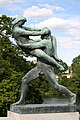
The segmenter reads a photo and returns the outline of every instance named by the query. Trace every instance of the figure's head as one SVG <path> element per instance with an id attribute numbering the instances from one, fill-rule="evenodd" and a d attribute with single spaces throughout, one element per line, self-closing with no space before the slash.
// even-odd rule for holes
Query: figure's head
<path id="1" fill-rule="evenodd" d="M 41 30 L 46 31 L 47 31 L 47 34 L 45 34 L 41 35 L 41 39 L 46 39 L 50 37 L 51 36 L 51 32 L 50 29 L 49 29 L 46 27 L 45 27 Z"/>
<path id="2" fill-rule="evenodd" d="M 19 24 L 17 25 L 22 25 L 28 20 L 23 16 L 17 16 L 17 17 L 13 19 L 13 25 Z"/>

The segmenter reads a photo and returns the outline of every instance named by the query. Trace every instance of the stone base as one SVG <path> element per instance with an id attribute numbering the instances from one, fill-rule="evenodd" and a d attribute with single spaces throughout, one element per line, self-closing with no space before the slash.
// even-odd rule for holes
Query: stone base
<path id="1" fill-rule="evenodd" d="M 20 114 L 12 112 L 9 111 L 8 114 L 8 118 L 11 118 L 7 120 L 79 120 L 79 113 L 77 112 L 63 113 L 51 113 L 37 114 Z"/>
<path id="2" fill-rule="evenodd" d="M 31 104 L 33 105 L 29 104 L 31 105 L 11 105 L 10 110 L 9 112 L 8 110 L 8 117 L 2 118 L 0 118 L 0 120 L 79 120 L 79 113 L 74 111 L 76 111 L 76 106 L 74 105 L 62 104 L 58 105 L 60 104 L 57 105 L 53 104 Z"/>
<path id="3" fill-rule="evenodd" d="M 69 112 L 76 112 L 76 106 L 75 105 L 61 104 L 60 105 L 58 104 L 59 105 L 53 104 L 31 104 L 27 105 L 11 105 L 10 107 L 10 111 L 13 112 L 20 114 L 36 114 L 49 113 L 61 113 L 64 112 L 62 113 Z"/>

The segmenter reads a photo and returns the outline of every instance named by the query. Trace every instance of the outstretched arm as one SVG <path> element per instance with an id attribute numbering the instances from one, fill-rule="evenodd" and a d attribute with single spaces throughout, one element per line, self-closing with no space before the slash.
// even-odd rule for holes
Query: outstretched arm
<path id="1" fill-rule="evenodd" d="M 22 26 L 23 29 L 33 31 L 41 31 L 41 29 L 33 28 Z"/>
<path id="2" fill-rule="evenodd" d="M 49 31 L 45 29 L 40 31 L 36 31 L 26 30 L 21 28 L 17 28 L 17 31 L 14 32 L 16 32 L 20 34 L 20 35 L 27 36 L 37 36 L 45 34 L 48 34 Z"/>

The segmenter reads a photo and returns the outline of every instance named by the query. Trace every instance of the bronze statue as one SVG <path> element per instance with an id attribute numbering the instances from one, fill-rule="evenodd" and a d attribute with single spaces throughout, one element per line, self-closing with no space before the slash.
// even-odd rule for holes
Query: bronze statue
<path id="1" fill-rule="evenodd" d="M 56 77 L 54 73 L 54 67 L 55 65 L 58 69 L 63 71 L 64 70 L 63 65 L 62 67 L 59 63 L 59 59 L 57 55 L 57 49 L 56 40 L 54 36 L 51 36 L 51 31 L 47 28 L 46 27 L 42 29 L 33 29 L 26 27 L 25 27 L 22 25 L 26 22 L 26 18 L 22 16 L 17 16 L 19 17 L 16 17 L 14 21 L 12 30 L 13 32 L 13 37 L 15 38 L 16 42 L 21 48 L 25 53 L 28 53 L 32 55 L 37 57 L 37 66 L 28 72 L 22 79 L 21 93 L 20 100 L 17 102 L 13 104 L 24 104 L 26 103 L 26 99 L 28 91 L 28 83 L 33 80 L 39 77 L 40 74 L 44 74 L 48 79 L 50 83 L 52 86 L 53 87 L 58 90 L 62 93 L 70 97 L 70 103 L 73 104 L 76 102 L 76 95 L 69 90 L 65 87 L 61 85 L 57 82 Z M 41 35 L 41 39 L 36 41 L 37 40 L 33 40 L 28 37 L 31 36 L 39 36 L 37 35 Z"/>

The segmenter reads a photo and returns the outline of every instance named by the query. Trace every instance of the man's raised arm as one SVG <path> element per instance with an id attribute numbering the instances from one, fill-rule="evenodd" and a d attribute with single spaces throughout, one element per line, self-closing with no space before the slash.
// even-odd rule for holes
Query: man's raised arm
<path id="1" fill-rule="evenodd" d="M 49 33 L 49 30 L 48 29 L 44 29 L 39 31 L 37 29 L 37 32 L 35 28 L 35 30 L 28 30 L 27 28 L 27 30 L 20 28 L 16 28 L 15 33 L 19 33 L 20 35 L 31 36 L 37 36 L 47 34 Z"/>
<path id="2" fill-rule="evenodd" d="M 22 26 L 23 29 L 33 31 L 41 31 L 41 29 L 28 27 L 24 26 Z"/>

